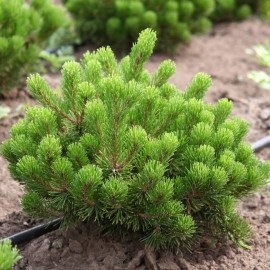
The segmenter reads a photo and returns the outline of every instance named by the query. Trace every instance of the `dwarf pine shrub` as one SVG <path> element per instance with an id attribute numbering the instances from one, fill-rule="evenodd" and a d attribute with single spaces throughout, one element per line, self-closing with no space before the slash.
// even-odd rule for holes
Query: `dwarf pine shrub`
<path id="1" fill-rule="evenodd" d="M 131 0 L 133 1 L 119 0 L 108 1 L 102 0 L 66 0 L 66 5 L 69 10 L 74 16 L 77 23 L 77 28 L 80 33 L 83 40 L 91 42 L 98 45 L 108 43 L 116 47 L 123 49 L 124 44 L 131 45 L 136 39 L 140 31 L 148 27 L 156 30 L 159 38 L 158 49 L 171 51 L 180 41 L 185 42 L 189 40 L 192 32 L 208 32 L 211 28 L 211 23 L 206 16 L 212 12 L 214 8 L 214 0 L 172 0 L 168 1 L 158 0 Z"/>
<path id="2" fill-rule="evenodd" d="M 244 20 L 251 16 L 254 11 L 256 10 L 257 0 L 253 1 L 249 0 L 216 0 L 216 6 L 215 10 L 211 16 L 214 21 L 221 21 Z"/>
<path id="3" fill-rule="evenodd" d="M 257 0 L 258 2 L 258 11 L 261 16 L 265 19 L 269 19 L 270 17 L 270 0 Z"/>
<path id="4" fill-rule="evenodd" d="M 13 177 L 25 185 L 26 192 L 23 199 L 24 210 L 36 217 L 63 217 L 66 223 L 91 220 L 97 222 L 107 230 L 121 233 L 129 231 L 140 232 L 144 241 L 155 248 L 167 248 L 190 247 L 193 242 L 201 237 L 209 237 L 214 239 L 231 240 L 239 244 L 248 239 L 250 228 L 236 211 L 236 202 L 265 184 L 269 171 L 269 165 L 256 159 L 250 146 L 242 140 L 248 130 L 247 122 L 235 117 L 228 119 L 233 104 L 226 99 L 222 99 L 215 105 L 205 104 L 202 99 L 211 83 L 210 77 L 202 73 L 197 74 L 184 92 L 179 92 L 174 85 L 167 82 L 175 71 L 175 65 L 170 59 L 163 62 L 154 74 L 150 74 L 144 69 L 144 65 L 152 53 L 157 36 L 152 30 L 146 29 L 141 33 L 137 42 L 133 46 L 130 54 L 122 59 L 118 65 L 112 50 L 108 47 L 99 49 L 92 53 L 87 52 L 80 63 L 68 62 L 63 67 L 62 74 L 61 95 L 52 90 L 40 75 L 31 75 L 28 79 L 28 86 L 33 96 L 39 101 L 40 105 L 28 109 L 25 117 L 11 128 L 11 138 L 2 144 L 1 149 L 4 156 L 10 163 L 9 167 Z"/>
<path id="5" fill-rule="evenodd" d="M 3 270 L 10 270 L 13 265 L 22 258 L 18 253 L 18 252 L 17 248 L 12 247 L 11 242 L 12 241 L 6 240 L 0 242 L 0 269 Z"/>
<path id="6" fill-rule="evenodd" d="M 64 16 L 63 9 L 56 6 L 51 3 L 50 0 L 33 0 L 29 1 L 19 0 L 12 0 L 8 1 L 4 0 L 0 0 L 0 93 L 10 89 L 18 84 L 18 81 L 21 75 L 32 69 L 36 63 L 39 53 L 50 35 L 64 23 Z"/>

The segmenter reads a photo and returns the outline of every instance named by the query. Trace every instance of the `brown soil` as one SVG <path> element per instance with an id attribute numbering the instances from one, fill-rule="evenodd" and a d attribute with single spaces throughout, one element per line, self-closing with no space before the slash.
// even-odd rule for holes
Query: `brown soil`
<path id="1" fill-rule="evenodd" d="M 20 247 L 24 259 L 13 269 L 37 270 L 70 269 L 82 270 L 91 269 L 158 269 L 162 270 L 191 269 L 235 269 L 266 270 L 270 269 L 270 189 L 257 194 L 240 203 L 239 208 L 242 214 L 250 223 L 255 233 L 250 251 L 228 246 L 218 247 L 214 250 L 199 248 L 193 255 L 164 253 L 155 254 L 149 250 L 145 249 L 141 243 L 137 241 L 135 234 L 123 241 L 99 235 L 99 230 L 93 225 L 82 224 L 77 228 L 65 232 L 61 231 L 53 232 Z M 221 97 L 227 97 L 235 102 L 234 113 L 250 121 L 251 128 L 247 139 L 252 142 L 257 140 L 269 134 L 270 122 L 270 92 L 261 90 L 252 82 L 247 79 L 247 74 L 250 70 L 259 69 L 254 59 L 245 53 L 245 49 L 265 41 L 270 35 L 270 22 L 263 22 L 254 18 L 242 23 L 234 23 L 217 26 L 209 36 L 195 37 L 189 46 L 183 46 L 174 58 L 177 65 L 177 72 L 171 81 L 177 85 L 180 89 L 184 89 L 195 73 L 201 71 L 209 73 L 213 79 L 213 86 L 209 91 L 206 97 L 206 101 L 215 102 Z M 21 211 L 19 202 L 23 189 L 10 176 L 7 169 L 7 163 L 0 156 L 0 219 L 0 238 L 34 225 L 34 221 L 20 214 L 5 215 L 12 213 L 14 210 Z M 0 121 L 0 142 L 7 138 L 9 127 L 21 116 L 13 114 L 14 117 Z M 13 108 L 13 113 L 18 104 L 33 102 L 26 94 L 20 94 L 2 101 Z M 168 57 L 164 55 L 154 55 L 146 66 L 150 71 L 154 71 L 160 62 Z M 46 76 L 51 86 L 56 87 L 60 81 L 60 75 Z M 270 159 L 270 150 L 266 149 L 257 154 L 264 159 Z"/>
<path id="2" fill-rule="evenodd" d="M 123 240 L 101 235 L 99 230 L 94 224 L 82 224 L 76 228 L 71 229 L 67 231 L 58 231 L 50 233 L 20 247 L 21 253 L 24 258 L 12 269 L 17 270 L 64 270 L 68 269 L 85 270 L 89 269 L 94 270 L 98 269 L 103 270 L 111 269 L 116 270 L 126 269 L 175 270 L 227 270 L 225 269 L 236 270 L 246 269 L 255 270 L 269 270 L 270 264 L 270 190 L 266 190 L 261 194 L 256 194 L 241 204 L 240 209 L 242 214 L 250 223 L 254 231 L 255 235 L 251 243 L 252 247 L 246 250 L 232 246 L 218 246 L 213 249 L 202 245 L 192 254 L 176 254 L 161 252 L 155 253 L 148 249 L 144 248 L 143 244 L 138 241 L 139 235 L 131 235 Z M 21 214 L 12 214 L 3 221 L 0 221 L 0 237 L 12 234 L 12 232 L 22 230 L 35 225 L 34 221 Z"/>

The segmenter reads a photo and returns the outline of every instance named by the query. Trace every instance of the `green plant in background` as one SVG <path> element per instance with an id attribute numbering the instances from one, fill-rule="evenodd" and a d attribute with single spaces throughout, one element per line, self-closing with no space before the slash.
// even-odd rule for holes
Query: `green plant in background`
<path id="1" fill-rule="evenodd" d="M 255 2 L 257 2 L 257 0 L 253 1 L 247 0 L 216 0 L 216 6 L 215 10 L 211 16 L 213 20 L 218 22 L 221 21 L 243 20 L 244 20 L 251 16 L 254 11 L 256 10 L 256 6 Z"/>
<path id="2" fill-rule="evenodd" d="M 65 62 L 74 60 L 73 52 L 73 48 L 71 46 L 65 47 L 64 48 L 64 52 L 63 54 L 63 49 L 58 50 L 56 55 L 46 51 L 42 51 L 39 56 L 39 57 L 47 62 L 44 63 L 48 63 L 48 67 L 45 67 L 45 70 L 49 69 L 52 72 L 56 72 L 60 70 L 62 66 Z"/>
<path id="3" fill-rule="evenodd" d="M 75 32 L 74 26 L 72 20 L 68 20 L 68 23 L 54 32 L 54 33 L 49 39 L 47 43 L 46 50 L 40 51 L 39 58 L 43 60 L 42 62 L 43 66 L 41 66 L 40 71 L 44 71 L 44 73 L 49 70 L 51 72 L 59 72 L 62 66 L 65 62 L 75 60 L 74 53 L 74 46 L 81 43 L 77 36 Z"/>
<path id="4" fill-rule="evenodd" d="M 262 17 L 266 19 L 269 19 L 270 17 L 270 0 L 258 0 L 258 9 L 259 15 L 260 13 Z"/>
<path id="5" fill-rule="evenodd" d="M 159 50 L 173 52 L 179 42 L 186 42 L 190 40 L 191 34 L 196 33 L 207 33 L 212 27 L 212 22 L 239 20 L 245 20 L 257 11 L 266 14 L 270 10 L 268 6 L 269 0 L 171 0 L 167 1 L 159 0 L 133 0 L 129 1 L 123 0 L 115 0 L 111 1 L 101 0 L 65 0 L 65 4 L 74 17 L 78 31 L 83 41 L 99 45 L 108 43 L 116 47 L 123 49 L 129 48 L 141 30 L 149 27 L 157 31 L 159 41 L 157 45 Z"/>
<path id="6" fill-rule="evenodd" d="M 270 42 L 266 42 L 265 44 L 261 44 L 254 46 L 251 50 L 247 50 L 247 53 L 252 55 L 256 55 L 254 56 L 257 57 L 258 60 L 260 65 L 267 67 L 270 67 Z"/>
<path id="7" fill-rule="evenodd" d="M 262 71 L 252 71 L 248 74 L 248 78 L 252 80 L 259 85 L 262 89 L 269 90 L 270 90 L 270 77 L 266 72 Z"/>
<path id="8" fill-rule="evenodd" d="M 214 10 L 214 0 L 172 0 L 168 1 L 158 0 L 131 0 L 133 1 L 119 0 L 108 1 L 102 0 L 66 0 L 66 5 L 68 9 L 73 15 L 77 24 L 77 28 L 80 33 L 82 40 L 91 42 L 98 45 L 108 43 L 114 46 L 123 49 L 123 47 L 129 48 L 137 37 L 140 31 L 148 27 L 156 30 L 159 38 L 158 49 L 166 51 L 170 51 L 175 48 L 179 42 L 187 42 L 190 38 L 191 33 L 196 32 L 204 33 L 210 31 L 212 24 L 206 17 Z"/>
<path id="9" fill-rule="evenodd" d="M 248 54 L 256 56 L 260 65 L 270 68 L 270 44 L 269 42 L 263 45 L 261 44 L 255 46 L 251 49 L 248 49 L 247 52 Z M 263 89 L 270 90 L 270 75 L 263 71 L 252 71 L 248 74 L 248 78 L 254 81 Z"/>
<path id="10" fill-rule="evenodd" d="M 190 248 L 194 242 L 206 237 L 217 240 L 225 241 L 229 239 L 238 244 L 244 246 L 250 235 L 250 228 L 236 211 L 236 202 L 266 184 L 270 172 L 269 164 L 258 161 L 251 148 L 243 139 L 248 130 L 247 122 L 235 117 L 228 119 L 233 104 L 224 98 L 215 105 L 206 104 L 202 100 L 212 80 L 205 74 L 197 74 L 184 92 L 180 92 L 166 81 L 175 73 L 175 64 L 169 60 L 164 61 L 152 76 L 143 68 L 153 51 L 157 35 L 151 30 L 147 29 L 141 33 L 137 42 L 133 46 L 130 54 L 117 63 L 115 56 L 109 47 L 102 48 L 92 53 L 87 52 L 80 63 L 68 62 L 63 67 L 62 75 L 61 94 L 51 90 L 47 83 L 38 75 L 31 75 L 28 79 L 28 86 L 33 96 L 40 102 L 40 106 L 29 108 L 24 119 L 20 120 L 10 131 L 11 138 L 1 144 L 1 152 L 10 163 L 9 168 L 14 178 L 25 185 L 23 204 L 25 211 L 36 217 L 63 217 L 66 224 L 81 221 L 94 221 L 110 232 L 124 233 L 128 231 L 140 232 L 145 243 L 157 249 L 176 249 L 180 247 Z"/>
<path id="11" fill-rule="evenodd" d="M 0 241 L 0 269 L 3 270 L 10 270 L 13 265 L 22 258 L 18 253 L 18 252 L 17 248 L 13 247 L 12 248 L 11 241 L 9 240 L 2 240 L 4 241 Z"/>
<path id="12" fill-rule="evenodd" d="M 0 94 L 17 85 L 19 80 L 22 75 L 33 69 L 37 61 L 40 52 L 46 45 L 47 39 L 53 34 L 56 29 L 63 25 L 65 16 L 63 9 L 58 6 L 53 5 L 49 0 L 33 0 L 29 1 L 19 0 L 12 0 L 8 1 L 4 0 L 0 0 Z"/>

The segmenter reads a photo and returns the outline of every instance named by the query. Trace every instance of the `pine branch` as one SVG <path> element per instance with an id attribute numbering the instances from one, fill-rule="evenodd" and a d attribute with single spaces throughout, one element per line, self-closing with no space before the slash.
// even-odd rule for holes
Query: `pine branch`
<path id="1" fill-rule="evenodd" d="M 58 105 L 60 102 L 57 98 L 51 91 L 49 87 L 44 80 L 40 77 L 41 76 L 37 74 L 35 75 L 30 75 L 28 79 L 27 80 L 27 84 L 30 90 L 32 95 L 40 102 L 44 105 L 49 107 L 55 111 L 64 118 L 73 124 L 77 125 L 77 124 L 76 120 L 72 119 L 69 115 L 62 111 Z"/>

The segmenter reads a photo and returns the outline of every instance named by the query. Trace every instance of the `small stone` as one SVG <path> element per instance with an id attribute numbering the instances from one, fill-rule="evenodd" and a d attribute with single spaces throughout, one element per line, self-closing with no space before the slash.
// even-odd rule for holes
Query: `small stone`
<path id="1" fill-rule="evenodd" d="M 9 118 L 8 117 L 1 119 L 0 124 L 0 125 L 6 127 L 10 125 L 10 123 L 11 123 Z"/>
<path id="2" fill-rule="evenodd" d="M 196 259 L 197 263 L 201 263 L 200 264 L 204 261 L 205 257 L 202 253 L 200 253 L 198 254 Z"/>
<path id="3" fill-rule="evenodd" d="M 228 267 L 224 264 L 220 264 L 219 269 L 220 270 L 228 270 Z"/>
<path id="4" fill-rule="evenodd" d="M 226 262 L 227 258 L 226 256 L 222 255 L 218 258 L 219 263 L 222 263 Z"/>
<path id="5" fill-rule="evenodd" d="M 270 216 L 268 215 L 264 215 L 262 219 L 262 223 L 270 223 Z"/>
<path id="6" fill-rule="evenodd" d="M 229 248 L 227 252 L 227 257 L 231 259 L 233 259 L 235 256 L 235 254 L 231 248 Z"/>
<path id="7" fill-rule="evenodd" d="M 270 119 L 266 119 L 268 120 L 263 120 L 264 127 L 269 128 L 270 128 Z"/>
<path id="8" fill-rule="evenodd" d="M 235 83 L 240 83 L 244 81 L 244 77 L 242 75 L 238 74 L 235 76 Z"/>
<path id="9" fill-rule="evenodd" d="M 68 257 L 70 254 L 70 250 L 67 246 L 63 251 L 61 255 L 61 258 L 66 257 Z"/>
<path id="10" fill-rule="evenodd" d="M 56 249 L 61 249 L 63 246 L 63 239 L 57 239 L 52 243 L 52 247 Z"/>
<path id="11" fill-rule="evenodd" d="M 208 254 L 204 256 L 206 260 L 211 261 L 213 260 L 213 256 L 209 254 Z"/>
<path id="12" fill-rule="evenodd" d="M 156 256 L 154 252 L 154 251 L 149 248 L 146 248 L 145 251 L 146 256 L 145 257 L 145 264 L 147 269 L 152 270 L 158 270 L 157 264 L 156 261 Z"/>
<path id="13" fill-rule="evenodd" d="M 16 88 L 14 88 L 6 92 L 2 93 L 5 98 L 8 99 L 16 99 L 18 96 L 18 89 Z"/>
<path id="14" fill-rule="evenodd" d="M 18 265 L 20 269 L 22 269 L 27 265 L 28 261 L 28 260 L 23 258 L 19 261 Z"/>
<path id="15" fill-rule="evenodd" d="M 266 120 L 270 118 L 270 109 L 266 108 L 267 109 L 263 109 L 260 114 L 260 118 L 263 120 Z"/>
<path id="16" fill-rule="evenodd" d="M 79 242 L 75 240 L 70 239 L 69 242 L 69 248 L 72 252 L 77 253 L 79 254 L 83 252 L 83 248 L 80 242 Z"/>
<path id="17" fill-rule="evenodd" d="M 140 250 L 134 258 L 128 263 L 127 270 L 131 270 L 136 268 L 141 265 L 144 258 L 145 254 L 144 250 Z"/>
<path id="18" fill-rule="evenodd" d="M 105 255 L 103 254 L 99 255 L 96 257 L 96 259 L 98 262 L 102 262 L 105 258 Z"/>
<path id="19" fill-rule="evenodd" d="M 246 261 L 242 258 L 241 257 L 240 262 L 243 267 L 246 267 L 247 266 Z"/>
<path id="20" fill-rule="evenodd" d="M 158 269 L 161 270 L 180 270 L 179 266 L 178 266 L 172 261 L 165 261 L 158 263 Z"/>
<path id="21" fill-rule="evenodd" d="M 19 93 L 19 97 L 24 98 L 27 96 L 26 92 L 24 90 L 20 90 L 22 91 L 19 91 L 18 95 Z"/>
<path id="22" fill-rule="evenodd" d="M 113 266 L 113 265 L 115 261 L 115 257 L 112 255 L 107 255 L 103 261 L 103 263 L 104 265 L 109 267 Z"/>
<path id="23" fill-rule="evenodd" d="M 94 262 L 91 263 L 89 269 L 99 269 L 100 267 L 100 265 L 96 264 L 98 263 L 94 261 Z"/>
<path id="24" fill-rule="evenodd" d="M 185 259 L 177 257 L 177 263 L 180 267 L 181 270 L 192 270 L 193 268 L 190 264 L 190 263 L 185 260 Z"/>
<path id="25" fill-rule="evenodd" d="M 255 210 L 257 207 L 257 205 L 253 204 L 247 204 L 245 207 L 250 210 Z"/>
<path id="26" fill-rule="evenodd" d="M 199 267 L 201 268 L 199 269 L 204 270 L 209 270 L 210 269 L 209 266 L 204 265 L 206 266 L 203 265 Z"/>
<path id="27" fill-rule="evenodd" d="M 35 251 L 37 252 L 34 252 L 32 258 L 34 262 L 38 262 L 38 263 L 42 261 L 43 259 L 44 254 L 47 254 L 50 248 L 51 243 L 49 239 L 45 239 L 41 244 L 39 248 L 38 246 L 38 251 L 35 247 Z"/>
<path id="28" fill-rule="evenodd" d="M 49 239 L 45 239 L 42 244 L 40 248 L 40 250 L 48 251 L 50 247 L 51 243 Z"/>

